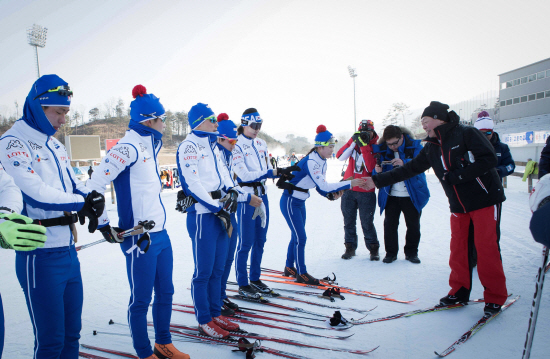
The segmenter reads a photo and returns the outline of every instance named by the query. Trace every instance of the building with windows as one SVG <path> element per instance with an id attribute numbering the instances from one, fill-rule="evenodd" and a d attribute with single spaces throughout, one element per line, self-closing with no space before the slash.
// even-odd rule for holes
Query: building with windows
<path id="1" fill-rule="evenodd" d="M 502 140 L 510 146 L 514 159 L 518 161 L 524 161 L 528 158 L 538 161 L 544 143 L 550 134 L 550 58 L 543 60 L 499 75 L 499 107 L 495 112 L 495 129 L 500 135 Z"/>

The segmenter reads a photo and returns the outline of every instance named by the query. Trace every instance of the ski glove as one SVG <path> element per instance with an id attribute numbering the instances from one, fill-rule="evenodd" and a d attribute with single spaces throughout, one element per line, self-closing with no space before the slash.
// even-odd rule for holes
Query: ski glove
<path id="1" fill-rule="evenodd" d="M 222 209 L 216 213 L 214 213 L 221 221 L 226 231 L 230 229 L 231 227 L 231 221 L 229 213 L 223 209 Z"/>
<path id="2" fill-rule="evenodd" d="M 261 220 L 261 227 L 264 228 L 266 227 L 266 219 L 267 221 L 265 206 L 263 202 L 259 207 L 256 207 L 252 217 L 252 220 L 256 219 L 257 216 L 260 216 Z"/>
<path id="3" fill-rule="evenodd" d="M 280 168 L 277 168 L 277 175 L 280 176 L 285 176 L 290 179 L 294 177 L 291 173 L 291 172 L 296 171 L 301 171 L 301 169 L 299 166 L 295 165 L 292 166 Z"/>
<path id="4" fill-rule="evenodd" d="M 335 199 L 335 197 L 336 193 L 328 193 L 326 197 L 331 201 L 334 201 Z"/>
<path id="5" fill-rule="evenodd" d="M 177 199 L 176 210 L 182 213 L 186 213 L 188 208 L 189 208 L 194 204 L 198 202 L 191 196 L 186 196 L 182 189 L 177 194 Z"/>
<path id="6" fill-rule="evenodd" d="M 0 225 L 0 247 L 7 249 L 14 249 L 20 251 L 30 251 L 35 249 L 44 247 L 44 244 L 47 238 L 46 233 L 46 228 L 39 225 L 32 224 L 32 219 L 22 215 L 14 213 L 8 214 L 10 215 L 1 214 L 0 219 L 4 220 Z"/>
<path id="7" fill-rule="evenodd" d="M 107 225 L 101 228 L 100 227 L 100 231 L 107 242 L 112 243 L 122 243 L 124 240 L 124 238 L 119 238 L 117 234 L 123 231 L 120 228 L 116 227 L 111 227 L 108 223 Z"/>
<path id="8" fill-rule="evenodd" d="M 85 222 L 85 217 L 88 217 L 89 221 L 88 228 L 89 232 L 92 233 L 97 229 L 98 225 L 98 219 L 103 213 L 105 205 L 105 200 L 103 195 L 94 190 L 86 196 L 83 208 L 78 212 L 79 221 L 82 226 Z"/>
<path id="9" fill-rule="evenodd" d="M 224 210 L 229 212 L 230 213 L 234 213 L 237 211 L 237 207 L 238 203 L 237 201 L 239 193 L 233 188 L 228 191 L 228 192 L 224 197 L 220 199 L 220 202 L 224 202 L 223 207 Z"/>
<path id="10" fill-rule="evenodd" d="M 360 147 L 367 146 L 370 141 L 370 134 L 367 132 L 362 132 L 364 133 L 358 132 L 356 132 L 352 137 L 353 140 L 359 148 Z"/>

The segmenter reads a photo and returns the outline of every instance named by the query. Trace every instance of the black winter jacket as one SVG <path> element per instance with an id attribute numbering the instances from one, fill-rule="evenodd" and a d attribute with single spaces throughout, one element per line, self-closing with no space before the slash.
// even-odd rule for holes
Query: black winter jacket
<path id="1" fill-rule="evenodd" d="M 547 141 L 546 139 L 546 144 L 541 153 L 541 156 L 539 164 L 539 175 L 538 177 L 539 179 L 550 172 L 550 137 L 548 137 Z"/>
<path id="2" fill-rule="evenodd" d="M 461 125 L 458 122 L 458 116 L 449 116 L 451 121 L 435 128 L 436 138 L 425 138 L 426 144 L 417 156 L 409 162 L 388 172 L 381 173 L 372 177 L 377 188 L 385 187 L 412 177 L 432 168 L 439 179 L 448 198 L 451 212 L 456 213 L 464 213 L 491 206 L 504 201 L 505 197 L 502 185 L 496 169 L 497 159 L 492 145 L 486 137 L 474 127 Z M 473 162 L 469 158 L 473 156 Z"/>
<path id="3" fill-rule="evenodd" d="M 494 148 L 498 161 L 496 166 L 497 172 L 499 175 L 500 179 L 509 175 L 513 173 L 515 169 L 515 164 L 513 159 L 509 148 L 506 144 L 501 142 L 498 133 L 494 132 L 490 141 Z"/>

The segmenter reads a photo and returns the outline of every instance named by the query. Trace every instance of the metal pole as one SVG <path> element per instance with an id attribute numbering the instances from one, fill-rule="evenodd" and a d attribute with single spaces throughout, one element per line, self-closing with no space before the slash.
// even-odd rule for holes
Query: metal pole
<path id="1" fill-rule="evenodd" d="M 356 101 L 355 84 L 355 77 L 353 77 L 354 96 L 354 132 L 357 128 L 356 121 Z"/>
<path id="2" fill-rule="evenodd" d="M 35 46 L 33 47 L 35 47 L 35 51 L 37 66 L 37 70 L 38 78 L 40 78 L 40 74 L 39 59 L 38 52 L 37 48 L 39 47 Z"/>

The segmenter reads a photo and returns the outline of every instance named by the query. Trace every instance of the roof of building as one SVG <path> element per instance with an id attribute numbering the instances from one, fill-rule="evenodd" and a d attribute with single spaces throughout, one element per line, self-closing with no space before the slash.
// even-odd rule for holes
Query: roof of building
<path id="1" fill-rule="evenodd" d="M 550 60 L 550 58 L 549 58 L 542 60 L 528 65 L 522 66 L 522 67 L 499 74 L 498 76 L 501 76 L 518 70 L 531 66 L 544 62 Z"/>

